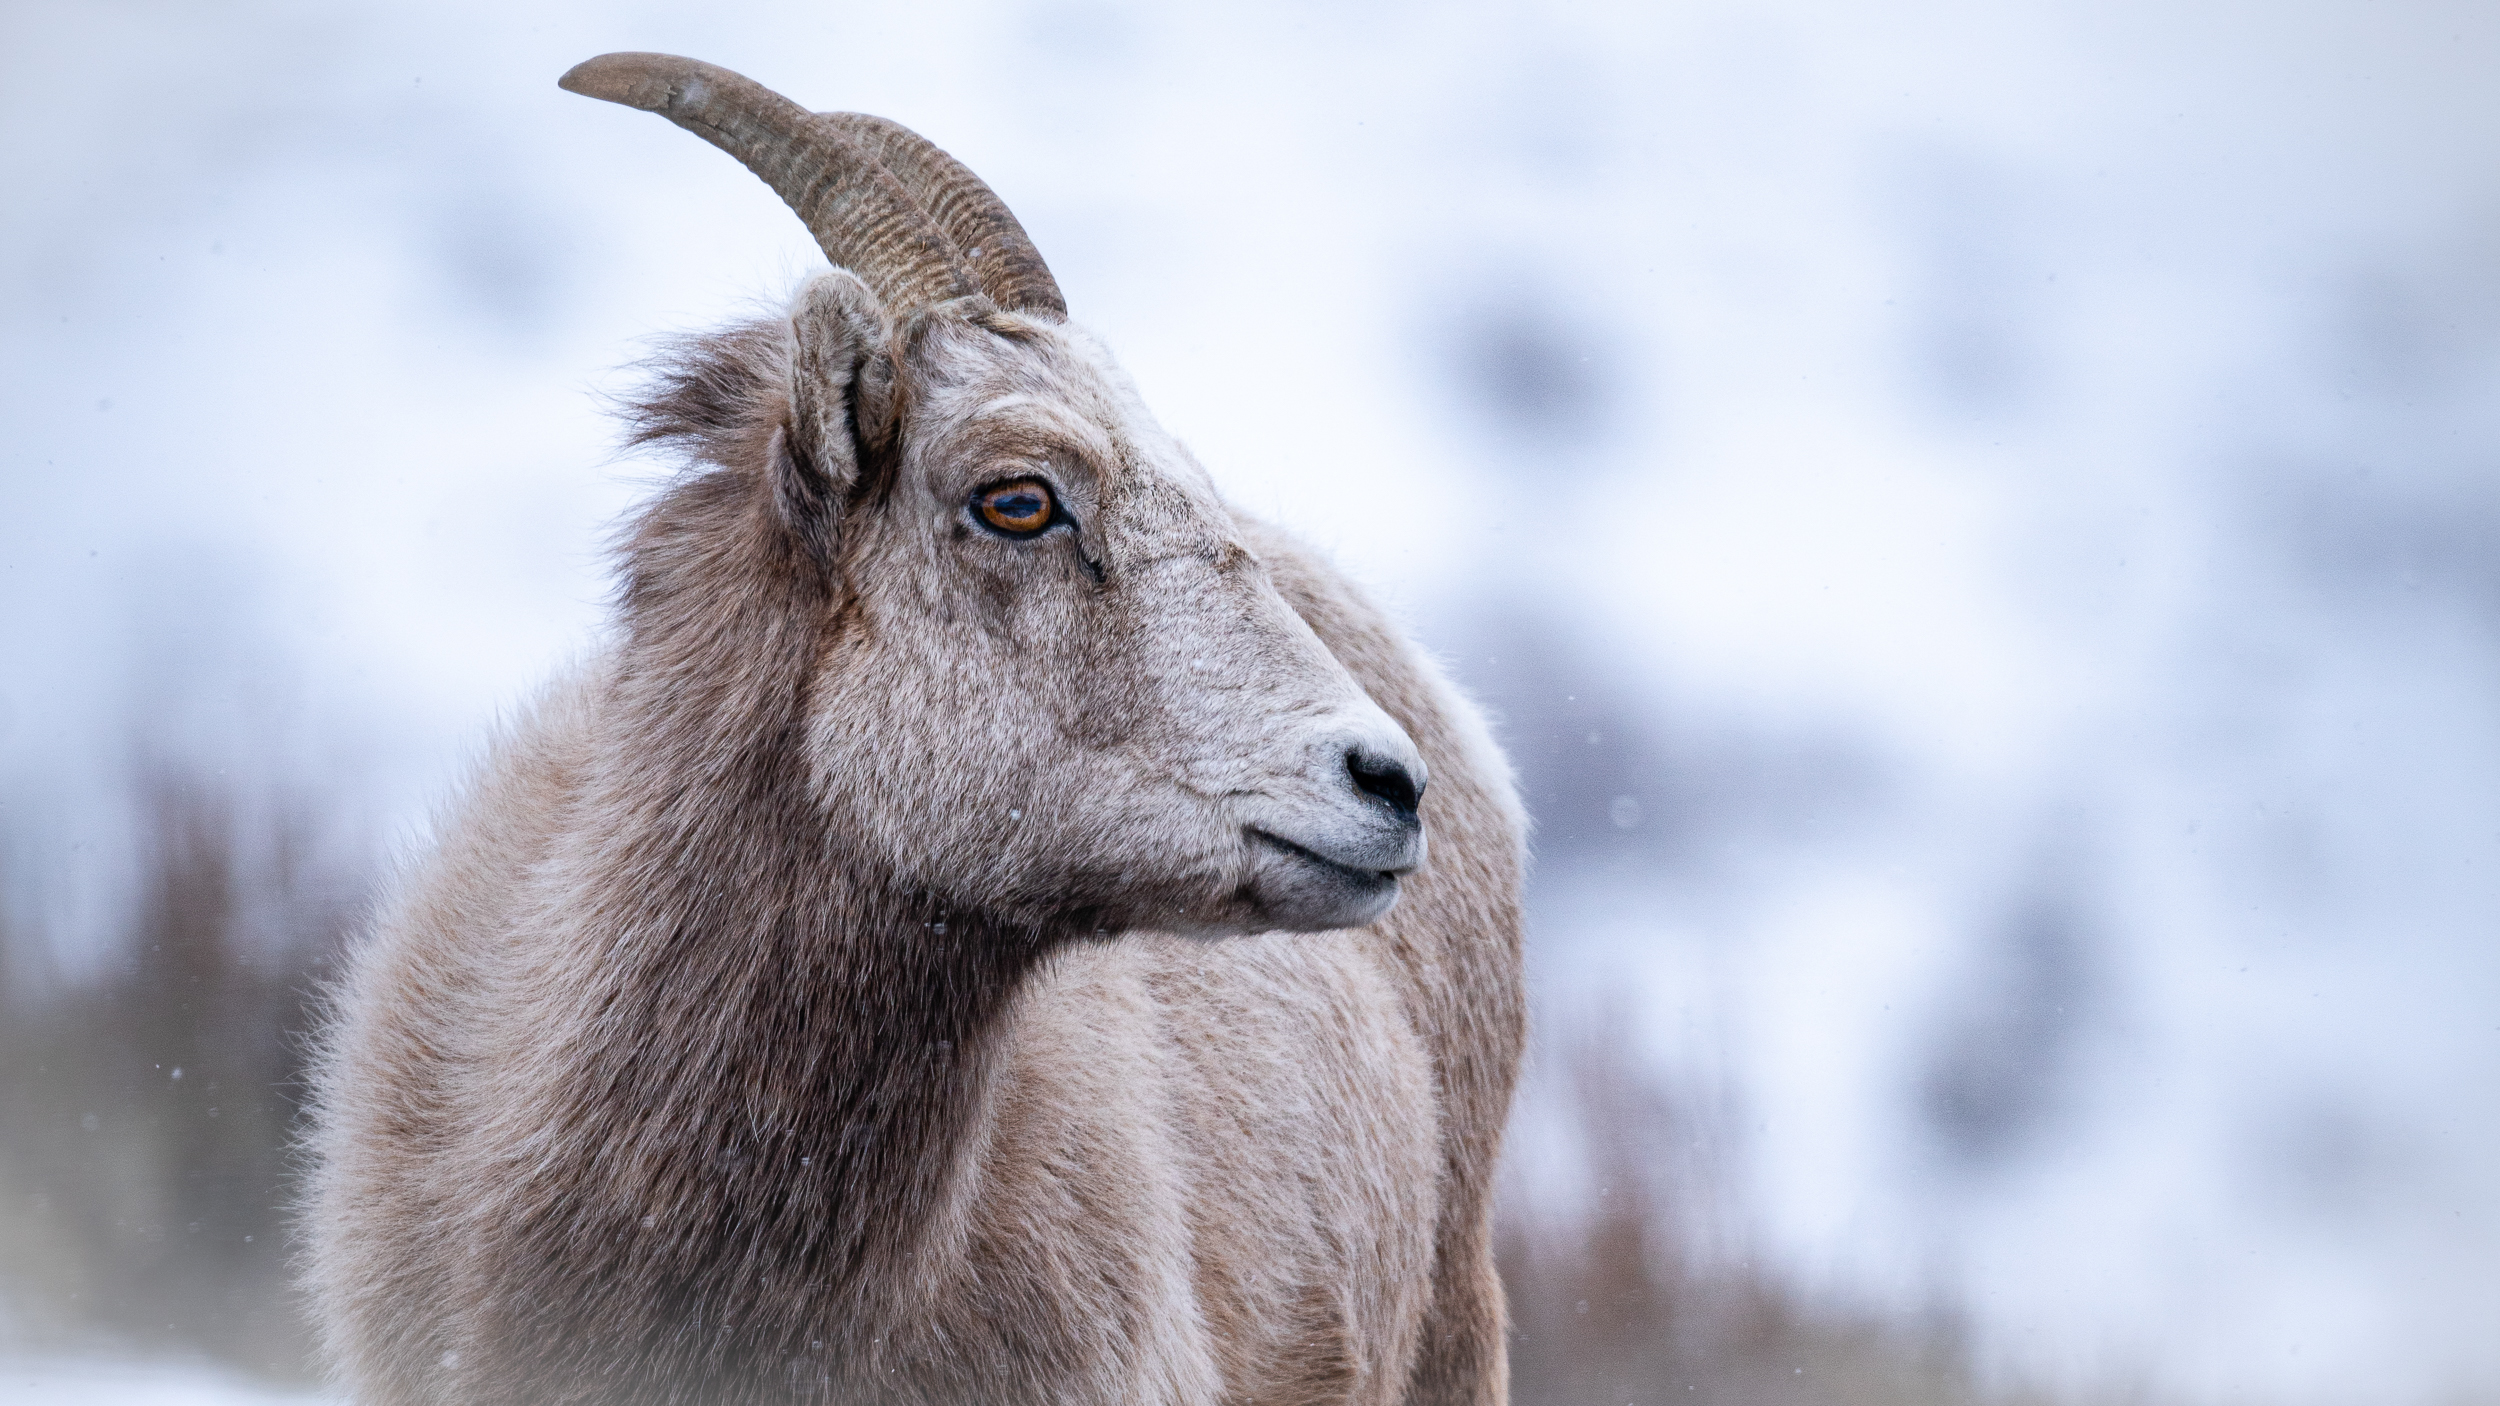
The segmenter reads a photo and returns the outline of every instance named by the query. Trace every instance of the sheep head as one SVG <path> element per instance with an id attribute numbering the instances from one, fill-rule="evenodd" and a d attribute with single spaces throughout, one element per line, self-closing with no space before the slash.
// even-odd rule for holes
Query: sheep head
<path id="1" fill-rule="evenodd" d="M 781 565 L 822 587 L 775 597 L 793 618 L 773 638 L 805 638 L 797 746 L 817 805 L 851 853 L 909 889 L 1034 930 L 1160 929 L 1208 934 L 1363 925 L 1385 913 L 1424 852 L 1418 805 L 1426 774 L 1415 747 L 1288 605 L 1201 466 L 1156 422 L 1102 346 L 1068 322 L 1056 284 L 1011 215 L 977 178 L 911 132 L 877 118 L 811 114 L 726 70 L 660 55 L 608 55 L 566 74 L 564 87 L 661 113 L 739 156 L 799 212 L 837 267 L 804 287 L 783 322 L 742 330 L 689 355 L 644 417 L 644 438 L 678 441 L 718 469 L 718 511 L 686 520 L 762 523 Z M 703 530 L 646 526 L 631 551 L 627 601 L 665 596 L 669 567 L 726 550 Z M 661 618 L 698 631 L 707 601 Z"/>

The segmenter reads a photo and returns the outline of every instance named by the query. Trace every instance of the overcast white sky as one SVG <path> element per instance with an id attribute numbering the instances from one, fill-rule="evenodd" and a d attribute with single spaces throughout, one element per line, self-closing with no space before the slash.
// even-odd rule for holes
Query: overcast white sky
<path id="1" fill-rule="evenodd" d="M 1296 526 L 1399 604 L 1505 714 L 1542 810 L 1539 959 L 1553 1033 L 1601 986 L 1632 1004 L 1660 1061 L 1727 1079 L 1753 1126 L 1744 1177 L 1767 1244 L 1811 1282 L 1885 1303 L 1966 1302 L 1988 1350 L 2026 1372 L 2137 1375 L 2204 1400 L 2407 1401 L 2500 1385 L 2500 1100 L 2500 764 L 2494 642 L 2500 619 L 2500 15 L 2469 4 L 1682 4 L 1611 7 L 1034 5 L 114 4 L 12 4 L 0 40 L 19 61 L 0 104 L 0 819 L 65 882 L 12 898 L 97 932 L 110 922 L 117 785 L 134 746 L 319 773 L 360 823 L 413 830 L 494 720 L 597 635 L 604 535 L 653 470 L 615 461 L 597 401 L 650 338 L 773 305 L 818 260 L 797 222 L 735 163 L 656 119 L 559 93 L 556 74 L 612 48 L 682 51 L 739 69 L 807 103 L 895 116 L 967 159 L 1017 208 L 1069 295 L 1239 503 Z"/>

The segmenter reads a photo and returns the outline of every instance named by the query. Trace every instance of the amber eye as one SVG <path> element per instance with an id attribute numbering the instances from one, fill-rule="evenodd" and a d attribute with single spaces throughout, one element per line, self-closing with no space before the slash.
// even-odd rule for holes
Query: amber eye
<path id="1" fill-rule="evenodd" d="M 974 495 L 973 506 L 978 517 L 992 529 L 1010 536 L 1031 536 L 1049 526 L 1055 517 L 1055 501 L 1050 487 L 1039 479 L 1018 479 L 981 489 Z"/>

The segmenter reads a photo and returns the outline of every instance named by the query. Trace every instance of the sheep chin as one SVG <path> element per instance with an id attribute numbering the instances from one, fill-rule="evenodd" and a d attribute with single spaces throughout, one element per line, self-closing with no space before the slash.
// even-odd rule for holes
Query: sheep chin
<path id="1" fill-rule="evenodd" d="M 1399 872 L 1353 867 L 1263 829 L 1248 831 L 1258 850 L 1251 888 L 1263 930 L 1320 931 L 1366 926 L 1384 917 L 1397 902 L 1401 889 Z"/>

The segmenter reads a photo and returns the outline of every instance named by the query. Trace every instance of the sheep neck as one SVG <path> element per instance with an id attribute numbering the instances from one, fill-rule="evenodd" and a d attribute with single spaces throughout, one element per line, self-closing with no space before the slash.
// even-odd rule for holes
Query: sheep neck
<path id="1" fill-rule="evenodd" d="M 523 1238 L 551 1261 L 573 1263 L 598 1246 L 573 1282 L 619 1285 L 583 1305 L 584 1344 L 625 1335 L 646 1342 L 734 1326 L 740 1354 L 766 1361 L 804 1350 L 837 1323 L 866 1321 L 866 1299 L 948 1224 L 950 1198 L 985 1110 L 1007 1002 L 1057 937 L 1013 929 L 977 913 L 951 912 L 873 864 L 814 790 L 806 754 L 808 684 L 840 605 L 782 537 L 755 521 L 726 474 L 684 487 L 643 525 L 625 598 L 627 621 L 588 799 L 615 822 L 591 868 L 598 886 L 577 911 L 588 945 L 573 972 L 579 1039 L 547 1112 L 552 1126 L 580 1126 L 577 1200 L 547 1207 Z M 744 553 L 689 550 L 745 527 L 756 546 Z"/>

